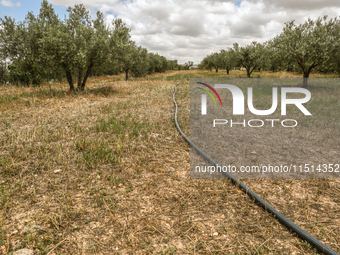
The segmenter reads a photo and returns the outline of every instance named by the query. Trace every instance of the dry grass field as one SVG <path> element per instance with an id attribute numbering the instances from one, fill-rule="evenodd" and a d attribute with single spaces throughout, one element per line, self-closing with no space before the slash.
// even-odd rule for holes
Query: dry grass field
<path id="1" fill-rule="evenodd" d="M 319 254 L 307 243 L 302 241 L 257 205 L 227 179 L 190 179 L 190 169 L 189 146 L 176 130 L 173 119 L 174 111 L 172 96 L 175 83 L 180 80 L 176 98 L 179 105 L 179 122 L 184 132 L 189 134 L 190 125 L 189 94 L 189 77 L 223 77 L 227 74 L 223 69 L 218 73 L 199 70 L 171 71 L 125 82 L 123 76 L 113 76 L 90 78 L 85 92 L 69 94 L 67 84 L 44 85 L 38 88 L 0 86 L 0 254 L 10 254 L 22 248 L 33 249 L 35 254 Z M 246 184 L 294 222 L 340 254 L 340 179 L 241 179 Z M 254 72 L 253 77 L 300 77 L 302 74 Z M 232 71 L 229 77 L 246 77 L 245 71 Z M 311 77 L 320 77 L 314 73 Z"/>

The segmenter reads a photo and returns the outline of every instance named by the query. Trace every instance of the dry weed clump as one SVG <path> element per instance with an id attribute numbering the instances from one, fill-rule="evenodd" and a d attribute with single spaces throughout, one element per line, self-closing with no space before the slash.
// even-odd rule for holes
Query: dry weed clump
<path id="1" fill-rule="evenodd" d="M 88 90 L 79 94 L 67 92 L 67 84 L 54 84 L 52 88 L 47 85 L 37 88 L 0 88 L 1 103 L 0 144 L 0 253 L 7 254 L 22 248 L 34 249 L 35 254 L 317 254 L 309 244 L 302 241 L 260 208 L 248 197 L 227 180 L 191 179 L 189 173 L 189 147 L 174 127 L 172 94 L 175 82 L 178 78 L 181 84 L 176 98 L 179 104 L 179 121 L 185 133 L 189 133 L 189 78 L 213 75 L 205 70 L 168 72 L 126 82 L 116 75 L 89 79 Z M 295 222 L 335 250 L 340 253 L 340 228 L 339 216 L 340 181 L 333 179 L 298 180 L 279 180 L 245 179 L 244 182 Z M 231 75 L 240 76 L 245 74 L 239 71 L 232 71 Z M 217 75 L 226 75 L 220 71 Z"/>

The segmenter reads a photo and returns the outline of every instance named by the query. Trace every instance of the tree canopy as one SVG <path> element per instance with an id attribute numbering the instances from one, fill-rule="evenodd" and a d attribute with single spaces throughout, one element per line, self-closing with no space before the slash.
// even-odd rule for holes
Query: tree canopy
<path id="1" fill-rule="evenodd" d="M 307 79 L 312 69 L 325 63 L 330 60 L 331 54 L 331 50 L 335 41 L 334 39 L 338 40 L 338 38 L 332 36 L 332 32 L 336 19 L 327 21 L 327 15 L 322 18 L 320 16 L 315 22 L 310 18 L 302 24 L 296 25 L 294 20 L 286 23 L 281 34 L 273 39 L 273 46 L 278 52 L 282 59 L 289 62 L 297 64 L 301 69 L 303 73 L 304 82 L 304 86 L 307 86 Z"/>
<path id="2" fill-rule="evenodd" d="M 273 71 L 274 72 L 278 70 L 297 71 L 302 73 L 303 81 L 303 86 L 308 86 L 307 80 L 313 69 L 317 67 L 321 71 L 340 73 L 340 23 L 337 18 L 328 20 L 326 15 L 315 20 L 309 19 L 302 24 L 296 25 L 294 20 L 284 24 L 283 31 L 277 36 L 263 43 L 252 42 L 250 45 L 241 46 L 237 43 L 234 43 L 232 48 L 223 49 L 219 52 L 212 53 L 204 58 L 199 66 L 210 70 L 213 68 L 226 68 L 228 75 L 230 69 L 234 67 L 244 67 L 247 72 L 247 77 L 250 77 L 254 70 L 264 69 Z"/>
<path id="3" fill-rule="evenodd" d="M 66 9 L 69 15 L 62 20 L 58 18 L 52 6 L 47 0 L 43 0 L 40 10 L 39 15 L 35 16 L 29 12 L 24 21 L 16 22 L 10 16 L 0 20 L 0 54 L 3 59 L 10 59 L 9 69 L 11 78 L 15 82 L 27 85 L 38 85 L 42 82 L 42 78 L 48 79 L 57 76 L 66 77 L 70 90 L 84 90 L 88 78 L 95 69 L 95 74 L 115 73 L 124 71 L 128 80 L 130 70 L 135 77 L 143 76 L 156 72 L 164 72 L 169 66 L 173 69 L 177 68 L 177 61 L 169 60 L 162 56 L 148 52 L 131 40 L 130 30 L 122 20 L 118 18 L 114 19 L 111 24 L 105 24 L 103 12 L 98 11 L 95 18 L 91 17 L 90 13 L 82 3 Z M 77 80 L 77 87 L 75 88 L 74 80 Z"/>

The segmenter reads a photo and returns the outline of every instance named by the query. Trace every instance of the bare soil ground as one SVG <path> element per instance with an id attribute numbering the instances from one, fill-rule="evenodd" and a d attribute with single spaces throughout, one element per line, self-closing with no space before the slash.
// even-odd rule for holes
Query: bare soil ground
<path id="1" fill-rule="evenodd" d="M 38 254 L 318 254 L 309 244 L 302 241 L 254 203 L 251 199 L 226 179 L 190 179 L 190 167 L 189 146 L 176 130 L 173 120 L 174 109 L 172 95 L 175 83 L 180 80 L 177 97 L 180 109 L 179 121 L 185 133 L 189 133 L 189 77 L 218 77 L 227 75 L 223 70 L 217 74 L 205 71 L 193 70 L 168 72 L 126 82 L 122 76 L 91 78 L 87 85 L 88 89 L 81 93 L 69 93 L 66 84 L 47 85 L 37 88 L 0 87 L 0 254 L 10 254 L 21 248 L 31 248 Z M 340 179 L 242 179 L 246 184 L 298 225 L 339 253 L 340 249 Z M 299 74 L 257 72 L 254 76 L 265 77 L 299 77 Z M 245 77 L 245 71 L 232 71 L 230 77 Z"/>

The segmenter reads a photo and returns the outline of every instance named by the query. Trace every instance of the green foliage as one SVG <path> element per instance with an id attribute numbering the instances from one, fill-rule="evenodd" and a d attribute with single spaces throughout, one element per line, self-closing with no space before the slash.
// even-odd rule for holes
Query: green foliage
<path id="1" fill-rule="evenodd" d="M 193 65 L 193 62 L 191 61 L 189 61 L 184 64 L 184 68 L 185 70 L 189 70 Z"/>
<path id="2" fill-rule="evenodd" d="M 277 51 L 281 58 L 285 61 L 296 64 L 300 67 L 305 79 L 304 85 L 307 86 L 307 79 L 310 73 L 315 67 L 324 65 L 328 61 L 330 60 L 332 51 L 334 51 L 334 47 L 339 39 L 339 35 L 334 35 L 334 26 L 338 23 L 336 19 L 327 20 L 327 15 L 322 18 L 320 17 L 314 21 L 310 18 L 302 24 L 298 25 L 294 24 L 294 20 L 286 23 L 282 33 L 273 39 L 274 50 Z"/>
<path id="3" fill-rule="evenodd" d="M 11 74 L 11 78 L 14 82 L 26 85 L 32 84 L 35 85 L 40 85 L 41 81 L 41 69 L 43 62 L 41 56 L 41 49 L 39 44 L 39 40 L 41 37 L 41 25 L 31 12 L 29 12 L 24 21 L 17 24 L 15 24 L 15 20 L 10 17 L 0 18 L 0 25 L 2 28 L 0 31 L 0 36 L 1 54 L 5 59 L 10 58 L 13 65 L 9 70 L 13 70 L 13 74 Z"/>
<path id="4" fill-rule="evenodd" d="M 222 64 L 218 62 L 223 58 L 218 58 L 218 53 L 213 53 L 204 58 L 202 62 L 200 63 L 199 68 L 204 68 L 211 71 L 213 67 L 214 69 L 215 67 L 217 73 L 220 66 Z"/>
<path id="5" fill-rule="evenodd" d="M 9 72 L 7 68 L 7 64 L 3 63 L 5 62 L 0 62 L 0 84 L 7 83 L 5 82 L 9 81 L 10 77 L 9 76 Z"/>
<path id="6" fill-rule="evenodd" d="M 333 19 L 327 20 L 327 16 L 317 18 L 315 21 L 309 19 L 302 24 L 296 25 L 294 21 L 287 22 L 281 34 L 262 44 L 255 42 L 245 46 L 240 46 L 235 42 L 232 49 L 223 50 L 219 53 L 213 53 L 205 57 L 199 65 L 200 68 L 205 68 L 209 70 L 215 68 L 217 73 L 218 68 L 226 68 L 227 72 L 234 67 L 245 67 L 249 78 L 254 70 L 263 68 L 275 72 L 276 70 L 299 71 L 303 73 L 304 85 L 307 86 L 307 79 L 314 68 L 318 67 L 318 70 L 324 72 L 337 72 L 340 74 L 340 22 L 337 18 Z"/>
<path id="7" fill-rule="evenodd" d="M 257 68 L 261 67 L 261 65 L 263 54 L 263 45 L 260 44 L 254 41 L 250 45 L 242 46 L 241 47 L 236 43 L 235 43 L 233 48 L 235 52 L 235 59 L 237 64 L 245 68 L 247 72 L 247 76 L 249 79 L 253 71 Z"/>
<path id="8" fill-rule="evenodd" d="M 29 67 L 21 65 L 25 63 L 23 63 L 16 60 L 13 63 L 8 66 L 8 68 L 10 72 L 9 77 L 10 75 L 10 79 L 13 83 L 28 86 L 32 83 L 34 85 L 40 85 L 42 81 L 41 80 L 41 69 L 38 64 L 34 64 Z M 31 75 L 33 71 L 34 75 Z"/>
<path id="9" fill-rule="evenodd" d="M 147 49 L 140 47 L 136 47 L 133 56 L 134 62 L 131 68 L 132 73 L 134 77 L 142 77 L 146 75 L 147 75 L 148 67 L 148 56 Z"/>
<path id="10" fill-rule="evenodd" d="M 328 41 L 330 45 L 328 54 L 329 58 L 320 69 L 325 72 L 335 72 L 339 74 L 340 76 L 340 24 L 340 20 L 336 19 L 329 21 L 333 22 L 327 37 Z"/>
<path id="11" fill-rule="evenodd" d="M 84 90 L 88 78 L 91 74 L 94 66 L 98 67 L 102 65 L 107 64 L 114 49 L 114 40 L 120 39 L 115 36 L 115 31 L 104 24 L 104 16 L 99 10 L 97 13 L 97 18 L 93 20 L 83 4 L 79 4 L 72 8 L 68 8 L 69 17 L 63 21 L 53 18 L 53 22 L 49 24 L 44 32 L 41 42 L 47 60 L 56 64 L 64 70 L 68 82 L 70 86 L 70 90 L 74 90 L 73 77 L 76 76 L 78 81 L 77 88 L 80 90 Z M 54 10 L 50 8 L 48 10 L 42 6 L 41 14 Z M 49 15 L 54 17 L 54 14 Z"/>
<path id="12" fill-rule="evenodd" d="M 220 54 L 221 68 L 227 69 L 226 70 L 228 75 L 231 69 L 235 67 L 236 63 L 236 53 L 232 48 L 228 48 L 228 50 L 221 50 L 219 54 Z"/>
<path id="13" fill-rule="evenodd" d="M 199 68 L 204 68 L 211 71 L 213 67 L 215 69 L 217 73 L 220 68 L 226 69 L 228 73 L 233 68 L 235 64 L 235 53 L 233 49 L 229 48 L 227 49 L 229 50 L 221 50 L 218 54 L 218 52 L 213 53 L 204 58 L 202 62 L 199 64 Z"/>
<path id="14" fill-rule="evenodd" d="M 124 70 L 127 81 L 130 70 L 135 78 L 156 72 L 163 72 L 169 69 L 177 68 L 177 61 L 170 61 L 158 54 L 148 53 L 146 49 L 136 46 L 135 42 L 130 39 L 130 30 L 121 19 L 114 19 L 111 25 L 106 25 L 104 21 L 104 14 L 98 11 L 94 20 L 89 12 L 82 3 L 67 9 L 68 15 L 64 20 L 59 19 L 52 6 L 47 0 L 43 0 L 39 14 L 35 16 L 30 11 L 24 21 L 16 23 L 14 19 L 7 17 L 0 19 L 0 53 L 1 59 L 10 59 L 11 63 L 9 68 L 10 78 L 15 84 L 31 85 L 40 85 L 44 79 L 54 79 L 62 77 L 66 77 L 71 90 L 75 90 L 74 80 L 77 79 L 77 90 L 84 90 L 88 77 L 92 74 L 100 75 L 105 74 L 117 74 Z M 0 82 L 6 80 L 4 72 L 0 70 Z"/>
<path id="15" fill-rule="evenodd" d="M 151 53 L 148 54 L 149 62 L 148 74 L 151 74 L 155 72 L 165 72 L 167 69 L 167 62 L 166 58 L 157 54 Z"/>
<path id="16" fill-rule="evenodd" d="M 276 48 L 274 43 L 273 40 L 270 40 L 264 44 L 264 53 L 263 51 L 264 60 L 262 64 L 262 67 L 265 69 L 270 70 L 274 72 L 279 69 L 285 69 L 284 67 L 288 65 L 287 61 L 285 62 L 277 48 Z"/>
<path id="17" fill-rule="evenodd" d="M 178 65 L 177 60 L 168 60 L 168 66 L 167 64 L 168 70 L 176 70 L 178 69 Z"/>

